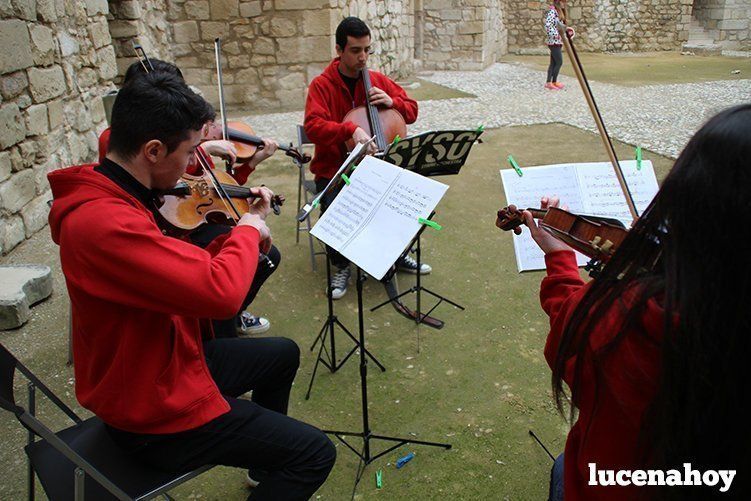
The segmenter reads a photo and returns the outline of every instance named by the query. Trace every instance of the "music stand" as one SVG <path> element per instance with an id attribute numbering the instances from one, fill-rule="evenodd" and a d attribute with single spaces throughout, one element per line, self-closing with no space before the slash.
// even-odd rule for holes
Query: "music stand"
<path id="1" fill-rule="evenodd" d="M 367 363 L 365 346 L 362 284 L 364 280 L 360 267 L 356 266 L 357 270 L 356 277 L 356 283 L 358 310 L 359 344 L 362 348 L 359 355 L 360 361 L 360 374 L 362 413 L 362 431 L 350 431 L 324 430 L 324 432 L 335 436 L 350 450 L 360 458 L 353 488 L 353 494 L 367 466 L 384 455 L 406 444 L 411 444 L 446 448 L 451 449 L 451 444 L 417 440 L 410 438 L 374 434 L 370 426 L 368 410 L 367 377 Z M 374 455 L 371 452 L 370 440 L 380 440 L 388 442 L 395 442 L 395 444 Z M 363 446 L 360 452 L 343 437 L 360 437 L 363 441 Z"/>

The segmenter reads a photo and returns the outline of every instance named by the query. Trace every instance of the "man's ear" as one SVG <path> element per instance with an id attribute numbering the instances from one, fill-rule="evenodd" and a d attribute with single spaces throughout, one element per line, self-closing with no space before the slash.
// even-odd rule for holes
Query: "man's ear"
<path id="1" fill-rule="evenodd" d="M 341 56 L 343 52 L 343 48 L 342 48 L 337 44 L 335 44 L 335 46 L 336 52 L 338 56 Z"/>
<path id="2" fill-rule="evenodd" d="M 152 139 L 146 143 L 142 146 L 141 150 L 145 158 L 150 162 L 155 163 L 161 160 L 165 156 L 167 147 L 160 141 L 156 139 Z"/>

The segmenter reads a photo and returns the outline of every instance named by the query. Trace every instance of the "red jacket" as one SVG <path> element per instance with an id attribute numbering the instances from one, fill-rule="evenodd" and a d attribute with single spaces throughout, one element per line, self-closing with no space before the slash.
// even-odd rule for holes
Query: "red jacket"
<path id="1" fill-rule="evenodd" d="M 339 58 L 335 58 L 325 69 L 322 74 L 314 78 L 309 87 L 305 111 L 304 127 L 307 136 L 315 145 L 315 152 L 310 167 L 311 172 L 318 178 L 332 179 L 345 157 L 345 141 L 351 138 L 358 125 L 350 121 L 342 122 L 346 114 L 353 109 L 366 104 L 364 86 L 361 79 L 356 83 L 354 100 L 338 71 Z M 371 84 L 385 91 L 393 99 L 393 108 L 402 114 L 407 124 L 414 123 L 417 118 L 418 108 L 417 102 L 409 97 L 399 85 L 381 73 L 370 70 Z"/>
<path id="2" fill-rule="evenodd" d="M 233 177 L 240 185 L 244 185 L 246 183 L 249 176 L 253 171 L 250 166 L 249 161 L 241 164 L 236 164 L 233 168 Z M 99 156 L 98 160 L 101 164 L 108 151 L 111 128 L 106 128 L 100 135 L 98 140 Z M 187 174 L 194 175 L 198 175 L 200 172 L 199 164 L 195 161 L 191 161 L 186 171 Z M 206 157 L 212 169 L 216 168 L 210 155 L 205 154 Z"/>
<path id="3" fill-rule="evenodd" d="M 564 491 L 566 500 L 634 500 L 641 494 L 638 487 L 602 486 L 589 487 L 589 463 L 597 463 L 597 469 L 647 469 L 637 448 L 643 413 L 653 399 L 657 389 L 661 364 L 660 345 L 664 329 L 664 311 L 656 299 L 649 300 L 636 326 L 628 331 L 618 348 L 603 361 L 602 383 L 597 394 L 598 403 L 595 409 L 596 380 L 592 360 L 593 350 L 598 349 L 615 337 L 624 314 L 635 295 L 633 289 L 625 293 L 621 302 L 613 307 L 590 335 L 580 391 L 572 397 L 579 410 L 578 418 L 567 438 L 564 460 Z M 562 251 L 546 255 L 547 277 L 543 279 L 540 292 L 542 307 L 550 317 L 551 328 L 545 348 L 545 356 L 552 369 L 563 330 L 588 287 L 580 278 L 573 251 Z M 573 383 L 574 361 L 573 357 L 568 364 L 563 379 L 570 387 Z"/>
<path id="4" fill-rule="evenodd" d="M 238 311 L 248 291 L 258 260 L 259 231 L 251 227 L 236 227 L 225 237 L 218 238 L 205 250 L 186 242 L 163 235 L 149 210 L 108 178 L 93 170 L 94 165 L 83 165 L 55 171 L 47 175 L 55 198 L 49 219 L 53 239 L 60 247 L 61 263 L 71 301 L 77 399 L 82 405 L 116 428 L 137 433 L 173 433 L 195 428 L 227 412 L 229 407 L 211 377 L 204 358 L 199 318 L 229 318 Z"/>

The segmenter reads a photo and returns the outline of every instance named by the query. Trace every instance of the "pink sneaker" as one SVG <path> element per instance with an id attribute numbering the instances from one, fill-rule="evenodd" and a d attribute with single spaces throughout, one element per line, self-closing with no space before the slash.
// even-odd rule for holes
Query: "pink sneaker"
<path id="1" fill-rule="evenodd" d="M 547 89 L 552 90 L 559 90 L 559 88 L 554 84 L 550 82 L 547 82 L 544 87 Z"/>
<path id="2" fill-rule="evenodd" d="M 561 89 L 565 88 L 564 87 L 564 84 L 560 82 L 553 82 L 553 84 L 556 88 Z"/>

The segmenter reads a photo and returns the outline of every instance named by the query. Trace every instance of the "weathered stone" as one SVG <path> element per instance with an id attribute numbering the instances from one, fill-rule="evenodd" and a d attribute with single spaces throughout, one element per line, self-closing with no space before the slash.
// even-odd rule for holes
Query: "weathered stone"
<path id="1" fill-rule="evenodd" d="M 0 186 L 0 199 L 1 207 L 9 213 L 16 213 L 35 196 L 34 174 L 32 170 L 27 169 L 14 174 Z"/>
<path id="2" fill-rule="evenodd" d="M 185 2 L 185 11 L 186 15 L 189 19 L 204 20 L 208 20 L 210 16 L 209 2 L 205 0 L 189 0 Z"/>
<path id="3" fill-rule="evenodd" d="M 0 253 L 6 254 L 26 238 L 22 219 L 16 215 L 3 219 L 3 224 L 0 225 Z"/>
<path id="4" fill-rule="evenodd" d="M 36 21 L 36 0 L 12 0 L 11 2 L 18 16 L 23 19 L 29 21 Z"/>
<path id="5" fill-rule="evenodd" d="M 19 147 L 13 147 L 10 151 L 10 156 L 12 168 L 12 172 L 20 172 L 25 168 L 24 161 L 21 155 Z"/>
<path id="6" fill-rule="evenodd" d="M 131 20 L 117 20 L 109 22 L 109 29 L 111 37 L 115 39 L 134 37 L 139 34 L 138 22 Z"/>
<path id="7" fill-rule="evenodd" d="M 316 10 L 328 7 L 328 0 L 276 0 L 275 5 L 277 10 Z"/>
<path id="8" fill-rule="evenodd" d="M 34 24 L 29 28 L 32 44 L 32 49 L 35 65 L 45 65 L 52 64 L 53 60 L 55 46 L 54 44 L 52 30 L 44 26 L 38 24 Z"/>
<path id="9" fill-rule="evenodd" d="M 47 223 L 49 211 L 49 206 L 47 202 L 53 198 L 49 191 L 37 197 L 26 205 L 21 212 L 21 216 L 25 226 L 26 238 L 30 237 L 35 233 L 43 228 Z"/>
<path id="10" fill-rule="evenodd" d="M 269 34 L 275 37 L 290 37 L 295 35 L 297 31 L 296 28 L 296 24 L 293 20 L 279 17 L 271 18 L 270 25 L 270 29 Z"/>
<path id="11" fill-rule="evenodd" d="M 10 153 L 6 151 L 2 151 L 0 154 L 0 182 L 4 181 L 10 177 L 11 169 L 12 167 L 10 157 Z"/>
<path id="12" fill-rule="evenodd" d="M 58 18 L 55 6 L 55 0 L 37 0 L 37 14 L 41 21 L 46 22 L 55 22 Z"/>
<path id="13" fill-rule="evenodd" d="M 78 53 L 80 49 L 78 41 L 72 36 L 68 32 L 61 31 L 58 35 L 58 40 L 60 47 L 61 52 L 63 57 L 68 57 Z"/>
<path id="14" fill-rule="evenodd" d="M 98 70 L 100 79 L 106 81 L 114 79 L 118 73 L 117 60 L 112 46 L 106 46 L 96 51 L 96 55 L 98 63 Z"/>
<path id="15" fill-rule="evenodd" d="M 227 27 L 226 23 L 220 22 L 215 22 L 205 21 L 200 23 L 201 36 L 202 40 L 209 41 L 214 41 L 217 37 L 222 38 L 226 33 Z"/>
<path id="16" fill-rule="evenodd" d="M 330 49 L 330 38 L 326 36 L 319 36 L 317 37 L 298 37 L 285 39 L 284 42 L 279 44 L 279 49 L 277 53 L 277 62 L 282 64 L 287 63 L 304 63 L 312 61 L 319 61 L 329 59 Z"/>
<path id="17" fill-rule="evenodd" d="M 56 100 L 48 103 L 47 104 L 49 120 L 49 126 L 52 131 L 62 126 L 64 122 L 63 108 L 63 104 L 62 100 Z"/>
<path id="18" fill-rule="evenodd" d="M 142 17 L 142 10 L 140 4 L 136 1 L 131 0 L 127 1 L 119 2 L 117 9 L 119 18 L 124 19 L 131 19 L 136 20 Z"/>
<path id="19" fill-rule="evenodd" d="M 107 14 L 109 11 L 108 4 L 107 0 L 84 0 L 86 11 L 89 16 L 94 16 L 98 14 Z"/>
<path id="20" fill-rule="evenodd" d="M 95 48 L 100 48 L 111 43 L 111 38 L 108 25 L 106 20 L 100 20 L 89 25 L 89 34 Z"/>
<path id="21" fill-rule="evenodd" d="M 98 95 L 89 100 L 89 111 L 91 119 L 94 123 L 98 123 L 106 119 L 106 115 L 105 108 L 102 96 Z"/>
<path id="22" fill-rule="evenodd" d="M 31 98 L 26 94 L 22 94 L 16 99 L 16 103 L 21 110 L 23 110 L 29 107 L 32 103 Z"/>
<path id="23" fill-rule="evenodd" d="M 198 26 L 195 21 L 186 21 L 174 23 L 172 27 L 174 40 L 177 43 L 186 43 L 198 41 L 200 39 L 199 35 Z"/>
<path id="24" fill-rule="evenodd" d="M 28 80 L 25 72 L 17 72 L 12 74 L 3 76 L 0 80 L 0 94 L 6 99 L 12 99 L 28 88 Z"/>
<path id="25" fill-rule="evenodd" d="M 16 144 L 25 138 L 25 133 L 23 120 L 18 107 L 14 102 L 0 107 L 0 149 L 5 149 Z"/>
<path id="26" fill-rule="evenodd" d="M 239 0 L 210 0 L 210 17 L 214 20 L 222 20 L 237 17 L 239 12 Z"/>
<path id="27" fill-rule="evenodd" d="M 46 192 L 50 189 L 47 174 L 58 168 L 60 165 L 60 159 L 55 155 L 53 155 L 44 162 L 34 166 L 33 168 L 36 191 L 38 193 L 42 193 Z"/>
<path id="28" fill-rule="evenodd" d="M 26 111 L 26 132 L 27 136 L 35 136 L 45 134 L 49 131 L 49 126 L 47 106 L 44 104 L 30 106 Z"/>
<path id="29" fill-rule="evenodd" d="M 30 68 L 28 71 L 30 90 L 33 98 L 36 103 L 44 102 L 61 95 L 66 91 L 66 85 L 64 75 L 61 66 L 54 66 L 50 68 Z"/>
<path id="30" fill-rule="evenodd" d="M 0 268 L 0 279 L 4 285 L 0 292 L 0 329 L 4 330 L 18 328 L 30 319 L 30 307 L 48 297 L 52 291 L 52 275 L 51 270 L 48 266 L 38 265 L 5 265 Z"/>
<path id="31" fill-rule="evenodd" d="M 28 68 L 34 64 L 31 48 L 29 33 L 25 22 L 13 19 L 11 20 L 0 20 L 0 49 L 0 74 L 9 73 L 18 70 Z"/>
<path id="32" fill-rule="evenodd" d="M 252 1 L 250 2 L 241 3 L 239 7 L 240 16 L 244 18 L 250 18 L 258 16 L 262 13 L 260 1 Z"/>
<path id="33" fill-rule="evenodd" d="M 258 54 L 267 55 L 271 55 L 275 54 L 276 50 L 275 45 L 273 39 L 262 37 L 258 37 L 255 41 L 252 48 L 254 53 Z"/>

